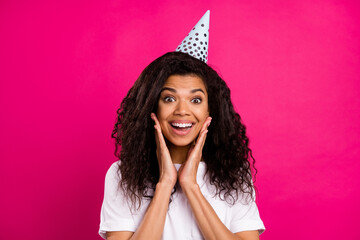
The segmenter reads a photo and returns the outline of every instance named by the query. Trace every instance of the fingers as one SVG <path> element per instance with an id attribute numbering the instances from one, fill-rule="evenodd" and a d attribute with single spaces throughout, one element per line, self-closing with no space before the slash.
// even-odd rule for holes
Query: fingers
<path id="1" fill-rule="evenodd" d="M 155 115 L 156 114 L 151 113 L 151 117 L 152 119 L 155 123 L 154 127 L 155 131 L 155 138 L 157 147 L 160 147 L 159 144 L 160 146 L 159 141 L 159 135 L 158 131 L 159 133 L 158 126 L 158 121 Z"/>
<path id="2" fill-rule="evenodd" d="M 166 144 L 165 139 L 162 133 L 160 124 L 155 114 L 151 112 L 151 117 L 152 119 L 155 123 L 154 127 L 155 129 L 155 135 L 157 148 L 156 151 L 159 168 L 159 172 L 160 174 L 159 178 L 159 182 L 163 182 L 167 184 L 171 184 L 171 188 L 172 187 L 176 184 L 177 177 L 177 173 L 176 169 L 172 163 L 172 160 L 168 149 Z"/>
<path id="3" fill-rule="evenodd" d="M 154 127 L 155 129 L 156 136 L 157 142 L 158 145 L 159 143 L 162 147 L 166 146 L 166 143 L 162 133 L 160 124 L 155 114 L 153 113 L 151 113 L 151 117 L 155 123 Z"/>
<path id="4" fill-rule="evenodd" d="M 207 118 L 204 123 L 202 127 L 201 131 L 206 130 L 207 130 L 207 129 L 211 122 L 212 118 L 211 117 L 207 117 Z"/>
<path id="5" fill-rule="evenodd" d="M 191 147 L 188 153 L 188 158 L 190 161 L 197 161 L 195 160 L 196 158 L 198 162 L 199 161 L 201 160 L 202 150 L 205 143 L 206 138 L 208 130 L 207 129 L 211 122 L 211 117 L 208 117 L 205 121 L 201 129 L 195 145 L 196 146 L 191 146 Z M 192 157 L 189 156 L 192 155 Z M 192 160 L 189 159 L 194 159 Z M 200 159 L 199 157 L 200 155 Z"/>
<path id="6" fill-rule="evenodd" d="M 199 136 L 196 143 L 195 148 L 200 149 L 198 148 L 202 149 L 204 145 L 206 138 L 208 130 L 208 128 L 211 122 L 212 118 L 210 117 L 208 117 L 205 121 L 201 130 L 199 134 Z"/>
<path id="7" fill-rule="evenodd" d="M 201 129 L 195 145 L 191 145 L 187 156 L 186 163 L 182 165 L 181 169 L 179 170 L 180 176 L 179 174 L 179 179 L 180 185 L 184 186 L 188 183 L 196 183 L 196 176 L 198 167 L 200 162 L 202 158 L 202 152 L 209 126 L 211 121 L 211 117 L 208 117 L 205 121 Z"/>
<path id="8" fill-rule="evenodd" d="M 151 113 L 151 117 L 153 121 L 154 121 L 156 125 L 160 125 L 158 120 L 155 114 L 153 113 Z"/>

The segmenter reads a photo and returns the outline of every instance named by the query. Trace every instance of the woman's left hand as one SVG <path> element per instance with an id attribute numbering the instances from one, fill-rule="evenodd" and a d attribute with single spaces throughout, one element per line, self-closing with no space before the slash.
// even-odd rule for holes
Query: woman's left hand
<path id="1" fill-rule="evenodd" d="M 199 164 L 202 158 L 202 152 L 205 142 L 208 130 L 207 130 L 209 125 L 211 121 L 211 117 L 207 117 L 198 136 L 196 144 L 191 146 L 188 153 L 186 161 L 180 168 L 178 172 L 178 177 L 179 183 L 182 188 L 193 185 L 197 185 L 196 177 Z"/>

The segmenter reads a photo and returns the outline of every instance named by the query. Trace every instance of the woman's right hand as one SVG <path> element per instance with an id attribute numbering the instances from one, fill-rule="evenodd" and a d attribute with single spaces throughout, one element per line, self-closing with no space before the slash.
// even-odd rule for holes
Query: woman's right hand
<path id="1" fill-rule="evenodd" d="M 160 124 L 155 114 L 151 112 L 151 117 L 155 123 L 154 127 L 155 129 L 155 136 L 156 140 L 157 150 L 156 150 L 160 174 L 159 183 L 169 184 L 172 187 L 174 187 L 176 183 L 177 179 L 177 171 L 173 164 L 172 160 L 163 135 L 162 133 Z"/>

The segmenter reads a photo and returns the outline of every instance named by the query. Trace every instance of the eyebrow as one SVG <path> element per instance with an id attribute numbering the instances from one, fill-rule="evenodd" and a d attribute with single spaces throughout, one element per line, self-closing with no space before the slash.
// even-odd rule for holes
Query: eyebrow
<path id="1" fill-rule="evenodd" d="M 167 87 L 163 87 L 165 88 L 162 88 L 161 92 L 165 91 L 166 90 L 170 91 L 171 92 L 177 93 L 176 89 Z M 198 89 L 193 89 L 189 92 L 192 93 L 194 93 L 199 91 L 202 92 L 205 96 L 205 92 L 200 88 L 196 88 Z"/>

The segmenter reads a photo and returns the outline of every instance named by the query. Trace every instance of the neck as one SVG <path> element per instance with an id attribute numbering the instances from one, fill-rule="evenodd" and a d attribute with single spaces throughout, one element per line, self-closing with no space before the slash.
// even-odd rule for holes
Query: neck
<path id="1" fill-rule="evenodd" d="M 169 142 L 168 147 L 172 160 L 173 163 L 181 164 L 185 163 L 190 146 L 191 145 L 185 146 L 175 146 L 170 143 Z"/>

